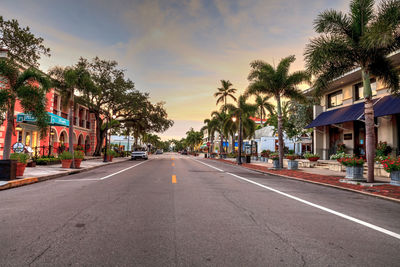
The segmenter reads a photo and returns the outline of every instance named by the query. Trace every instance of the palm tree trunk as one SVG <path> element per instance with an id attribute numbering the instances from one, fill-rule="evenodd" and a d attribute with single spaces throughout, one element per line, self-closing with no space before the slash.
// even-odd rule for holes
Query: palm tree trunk
<path id="1" fill-rule="evenodd" d="M 220 159 L 222 154 L 223 148 L 223 135 L 224 134 L 220 133 Z"/>
<path id="2" fill-rule="evenodd" d="M 278 124 L 278 136 L 279 154 L 279 165 L 281 169 L 283 166 L 284 148 L 283 136 L 282 127 L 282 113 L 281 106 L 280 95 L 278 95 L 276 96 L 277 106 Z"/>
<path id="3" fill-rule="evenodd" d="M 364 89 L 364 99 L 365 97 L 364 104 L 365 123 L 366 135 L 366 156 L 368 169 L 367 176 L 367 182 L 372 183 L 374 182 L 374 175 L 375 141 L 375 131 L 374 114 L 372 96 L 372 92 L 370 84 L 370 77 L 368 71 L 362 70 L 363 83 Z"/>
<path id="4" fill-rule="evenodd" d="M 72 159 L 71 168 L 73 168 L 75 167 L 74 160 L 74 153 L 73 140 L 73 136 L 74 130 L 73 132 L 74 126 L 74 119 L 75 121 L 74 112 L 74 104 L 73 100 L 70 101 L 71 105 L 69 113 L 70 122 L 69 129 L 69 151 L 72 155 Z"/>
<path id="5" fill-rule="evenodd" d="M 101 155 L 102 141 L 104 137 L 104 135 L 102 131 L 101 132 L 102 121 L 99 115 L 95 113 L 96 125 L 96 145 L 95 150 L 93 154 L 95 156 L 99 156 Z"/>
<path id="6" fill-rule="evenodd" d="M 14 129 L 14 114 L 15 100 L 11 100 L 11 102 L 7 112 L 7 124 L 5 136 L 3 152 L 3 159 L 10 159 L 11 148 L 12 136 Z"/>
<path id="7" fill-rule="evenodd" d="M 260 120 L 262 126 L 263 123 L 263 109 L 261 105 L 260 110 Z"/>

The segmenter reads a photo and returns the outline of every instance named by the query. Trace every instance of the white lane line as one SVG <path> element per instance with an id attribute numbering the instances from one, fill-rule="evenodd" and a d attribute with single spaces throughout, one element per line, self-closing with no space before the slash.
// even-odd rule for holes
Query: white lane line
<path id="1" fill-rule="evenodd" d="M 224 170 L 218 168 L 213 166 L 200 161 L 195 159 L 192 159 L 195 161 L 202 164 L 214 169 L 215 169 L 221 172 L 224 172 Z"/>
<path id="2" fill-rule="evenodd" d="M 142 164 L 152 160 L 153 159 L 149 159 L 149 160 L 144 161 L 129 167 L 121 170 L 119 171 L 108 175 L 100 178 L 96 178 L 90 179 L 91 178 L 85 179 L 74 179 L 56 180 L 57 181 L 98 181 L 110 178 L 111 177 L 123 172 L 138 166 Z"/>
<path id="3" fill-rule="evenodd" d="M 400 234 L 391 231 L 375 225 L 361 220 L 345 214 L 322 206 L 308 201 L 289 194 L 283 192 L 248 179 L 229 172 L 224 172 L 236 178 L 258 186 L 271 191 L 292 199 L 305 204 L 327 212 L 348 220 L 359 224 L 382 233 L 386 234 L 395 238 L 400 239 Z M 204 163 L 203 164 L 212 168 L 217 169 L 216 167 Z M 203 163 L 199 161 L 195 160 L 201 163 Z"/>

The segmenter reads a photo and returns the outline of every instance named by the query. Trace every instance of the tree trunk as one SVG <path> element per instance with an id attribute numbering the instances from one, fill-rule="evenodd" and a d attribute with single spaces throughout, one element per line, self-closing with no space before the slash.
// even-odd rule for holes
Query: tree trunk
<path id="1" fill-rule="evenodd" d="M 15 100 L 11 100 L 11 102 L 9 108 L 7 112 L 7 124 L 5 136 L 3 152 L 3 159 L 10 159 L 11 149 L 12 136 L 14 129 L 14 114 Z"/>
<path id="2" fill-rule="evenodd" d="M 95 114 L 96 122 L 96 146 L 95 151 L 93 155 L 96 156 L 100 156 L 101 154 L 101 150 L 103 143 L 102 145 L 104 139 L 104 135 L 105 131 L 102 131 L 101 128 L 102 124 L 102 120 L 101 120 L 100 116 Z"/>
<path id="3" fill-rule="evenodd" d="M 242 147 L 243 137 L 243 133 L 242 118 L 240 113 L 239 122 L 239 131 L 238 154 L 238 164 L 241 165 L 242 163 L 241 159 L 242 155 Z"/>
<path id="4" fill-rule="evenodd" d="M 260 110 L 260 117 L 261 127 L 263 123 L 263 109 L 261 105 Z"/>
<path id="5" fill-rule="evenodd" d="M 69 151 L 72 155 L 72 159 L 71 168 L 73 168 L 75 167 L 74 160 L 74 149 L 73 144 L 74 146 L 73 140 L 74 130 L 74 119 L 75 121 L 74 112 L 74 103 L 72 99 L 70 103 L 71 104 L 69 114 L 70 121 L 69 130 Z"/>
<path id="6" fill-rule="evenodd" d="M 374 173 L 375 151 L 375 131 L 374 114 L 372 96 L 372 92 L 370 84 L 370 77 L 368 71 L 362 70 L 363 83 L 364 89 L 364 106 L 366 138 L 366 156 L 368 169 L 367 176 L 367 182 L 372 183 L 374 182 Z"/>
<path id="7" fill-rule="evenodd" d="M 223 135 L 224 134 L 220 133 L 220 157 L 221 157 L 223 149 Z"/>
<path id="8" fill-rule="evenodd" d="M 283 168 L 284 147 L 283 135 L 282 128 L 282 115 L 281 106 L 280 95 L 277 95 L 276 98 L 277 102 L 277 106 L 278 124 L 278 136 L 279 154 L 279 164 L 280 168 Z"/>

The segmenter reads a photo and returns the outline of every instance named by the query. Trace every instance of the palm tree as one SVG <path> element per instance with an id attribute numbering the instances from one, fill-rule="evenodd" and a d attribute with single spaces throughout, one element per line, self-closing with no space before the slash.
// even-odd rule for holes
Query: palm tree
<path id="1" fill-rule="evenodd" d="M 212 150 L 213 152 L 213 146 L 215 133 L 216 129 L 216 125 L 215 121 L 209 119 L 205 119 L 204 122 L 205 125 L 202 127 L 200 131 L 203 132 L 205 131 L 203 130 L 207 130 L 208 136 L 208 142 L 209 140 L 211 144 L 210 145 L 208 148 L 208 151 L 210 154 Z"/>
<path id="2" fill-rule="evenodd" d="M 258 94 L 256 97 L 255 101 L 257 106 L 259 109 L 259 113 L 261 124 L 262 126 L 263 124 L 263 118 L 266 118 L 266 109 L 269 110 L 273 108 L 273 105 L 268 102 L 269 98 L 269 97 Z"/>
<path id="3" fill-rule="evenodd" d="M 278 125 L 279 162 L 280 167 L 283 168 L 284 146 L 282 128 L 282 115 L 281 98 L 283 97 L 291 99 L 296 99 L 300 100 L 305 98 L 302 93 L 297 87 L 298 84 L 305 82 L 309 82 L 310 76 L 306 71 L 299 71 L 289 74 L 289 67 L 295 60 L 295 56 L 292 55 L 282 59 L 276 68 L 271 65 L 270 64 L 260 60 L 253 61 L 250 65 L 252 68 L 248 77 L 249 81 L 251 82 L 247 91 L 248 94 L 263 94 L 267 96 L 273 96 L 277 103 Z"/>
<path id="4" fill-rule="evenodd" d="M 226 107 L 229 112 L 229 118 L 235 118 L 235 121 L 232 121 L 238 123 L 239 134 L 238 151 L 238 164 L 241 164 L 241 156 L 242 144 L 243 138 L 250 137 L 254 134 L 255 129 L 255 125 L 254 121 L 249 118 L 254 115 L 258 109 L 256 105 L 246 103 L 247 99 L 247 95 L 240 95 L 237 101 L 236 105 L 229 104 Z M 228 121 L 225 122 L 228 124 Z"/>
<path id="5" fill-rule="evenodd" d="M 391 60 L 387 57 L 390 53 L 399 49 L 400 45 L 400 1 L 394 0 L 382 1 L 377 12 L 374 12 L 374 0 L 353 0 L 350 4 L 350 14 L 344 14 L 340 11 L 328 10 L 320 14 L 314 22 L 314 29 L 321 35 L 311 40 L 305 51 L 305 58 L 307 69 L 317 77 L 314 86 L 316 95 L 321 95 L 328 87 L 330 81 L 358 67 L 361 69 L 364 92 L 364 108 L 366 132 L 366 151 L 368 166 L 368 182 L 374 182 L 374 160 L 375 150 L 374 115 L 370 77 L 372 75 L 383 80 L 391 89 L 393 93 L 399 92 L 399 76 Z"/>
<path id="6" fill-rule="evenodd" d="M 228 80 L 221 80 L 221 85 L 222 87 L 216 89 L 218 90 L 214 95 L 214 97 L 217 97 L 217 101 L 216 103 L 217 105 L 222 102 L 224 103 L 224 111 L 226 110 L 227 100 L 228 97 L 232 98 L 235 102 L 236 101 L 236 97 L 234 95 L 238 89 L 232 88 L 232 83 Z"/>
<path id="7" fill-rule="evenodd" d="M 220 137 L 220 157 L 222 157 L 223 145 L 223 135 L 224 137 L 223 131 L 224 133 L 223 128 L 225 120 L 226 120 L 227 114 L 224 112 L 213 111 L 211 114 L 212 119 L 211 120 L 216 132 L 218 132 L 218 133 Z"/>
<path id="8" fill-rule="evenodd" d="M 40 131 L 42 137 L 45 133 L 48 125 L 48 115 L 46 111 L 47 100 L 46 95 L 50 88 L 50 80 L 34 68 L 30 68 L 22 72 L 19 71 L 19 67 L 11 61 L 7 59 L 0 59 L 0 74 L 6 81 L 8 86 L 2 90 L 0 90 L 0 108 L 6 111 L 7 122 L 4 145 L 3 159 L 9 159 L 10 157 L 12 136 L 15 126 L 14 120 L 15 110 L 15 106 L 17 99 L 18 99 L 24 111 L 32 114 L 37 119 L 36 124 Z"/>
<path id="9" fill-rule="evenodd" d="M 64 68 L 56 66 L 51 69 L 49 73 L 54 79 L 55 86 L 59 89 L 61 94 L 62 104 L 65 108 L 69 106 L 69 152 L 74 156 L 74 149 L 73 144 L 75 112 L 75 93 L 77 90 L 82 91 L 84 87 L 85 89 L 90 90 L 94 89 L 94 86 L 90 77 L 90 75 L 84 68 L 78 67 L 68 67 Z M 74 161 L 72 161 L 72 167 L 74 167 Z"/>

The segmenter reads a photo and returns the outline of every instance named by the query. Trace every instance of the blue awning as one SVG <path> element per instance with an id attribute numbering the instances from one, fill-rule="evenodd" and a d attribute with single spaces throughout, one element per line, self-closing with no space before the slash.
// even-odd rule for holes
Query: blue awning
<path id="1" fill-rule="evenodd" d="M 69 127 L 69 120 L 66 119 L 62 117 L 49 112 L 47 112 L 49 116 L 49 122 L 48 122 L 50 126 L 62 126 Z M 21 113 L 17 115 L 17 122 L 30 123 L 35 123 L 37 119 L 36 118 L 36 117 L 30 114 L 22 113 Z"/>
<path id="2" fill-rule="evenodd" d="M 400 113 L 400 97 L 395 97 L 390 95 L 384 97 L 378 101 L 377 102 L 374 107 L 374 115 L 375 117 L 379 117 L 389 115 L 396 114 Z"/>
<path id="3" fill-rule="evenodd" d="M 310 128 L 328 125 L 341 123 L 345 122 L 352 121 L 359 119 L 363 117 L 364 109 L 364 103 L 358 103 L 356 104 L 324 112 L 317 116 L 318 117 L 314 120 L 307 126 L 304 128 Z"/>
<path id="4" fill-rule="evenodd" d="M 311 128 L 315 127 L 328 125 L 341 123 L 349 121 L 364 120 L 364 103 L 358 103 L 356 104 L 337 109 L 321 113 L 318 117 L 309 124 L 306 128 Z M 390 95 L 378 99 L 374 99 L 374 117 L 380 117 L 400 113 L 400 97 L 395 97 Z"/>

